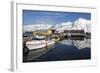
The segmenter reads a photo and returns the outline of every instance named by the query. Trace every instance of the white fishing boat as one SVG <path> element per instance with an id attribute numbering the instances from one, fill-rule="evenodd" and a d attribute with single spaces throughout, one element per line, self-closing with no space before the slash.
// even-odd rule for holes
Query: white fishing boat
<path id="1" fill-rule="evenodd" d="M 31 40 L 33 41 L 28 41 L 27 40 L 26 45 L 29 49 L 30 50 L 42 48 L 47 47 L 45 48 L 49 47 L 49 46 L 54 44 L 56 42 L 53 40 Z"/>
<path id="2" fill-rule="evenodd" d="M 45 39 L 47 37 L 45 36 L 35 35 L 34 38 L 41 39 Z"/>

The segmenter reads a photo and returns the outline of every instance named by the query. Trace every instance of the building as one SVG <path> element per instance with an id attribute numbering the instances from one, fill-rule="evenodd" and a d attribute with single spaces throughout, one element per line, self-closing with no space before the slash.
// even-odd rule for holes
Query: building
<path id="1" fill-rule="evenodd" d="M 48 36 L 52 35 L 52 30 L 48 29 L 50 30 L 37 30 L 33 32 L 33 35 L 37 35 Z"/>

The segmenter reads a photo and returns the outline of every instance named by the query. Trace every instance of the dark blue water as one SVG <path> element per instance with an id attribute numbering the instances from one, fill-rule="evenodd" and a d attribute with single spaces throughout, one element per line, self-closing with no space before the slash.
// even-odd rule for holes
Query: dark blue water
<path id="1" fill-rule="evenodd" d="M 78 60 L 87 59 L 91 59 L 91 48 L 89 47 L 85 47 L 81 49 L 80 50 L 77 46 L 73 45 L 69 45 L 60 43 L 56 43 L 53 47 L 49 49 L 46 53 L 32 60 L 26 62 L 35 62 L 48 61 L 55 61 L 68 60 Z"/>

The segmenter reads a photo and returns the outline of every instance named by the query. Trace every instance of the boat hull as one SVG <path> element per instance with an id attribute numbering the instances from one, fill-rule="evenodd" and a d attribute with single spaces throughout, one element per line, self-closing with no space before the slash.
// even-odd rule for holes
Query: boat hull
<path id="1" fill-rule="evenodd" d="M 31 40 L 33 41 L 27 41 L 26 44 L 27 48 L 30 50 L 42 48 L 46 47 L 47 48 L 49 46 L 54 44 L 55 42 L 51 40 L 52 41 L 47 41 L 43 40 L 41 41 L 37 41 Z"/>

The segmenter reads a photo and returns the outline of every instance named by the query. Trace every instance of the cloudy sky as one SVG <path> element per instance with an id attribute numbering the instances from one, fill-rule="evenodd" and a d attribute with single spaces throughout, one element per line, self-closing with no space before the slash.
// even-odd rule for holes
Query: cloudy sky
<path id="1" fill-rule="evenodd" d="M 83 18 L 89 20 L 91 20 L 91 14 L 90 13 L 86 13 L 72 12 L 59 12 L 47 11 L 43 11 L 29 10 L 23 10 L 23 25 L 37 24 L 52 24 L 53 25 L 62 23 L 67 22 L 73 22 L 79 18 Z"/>

